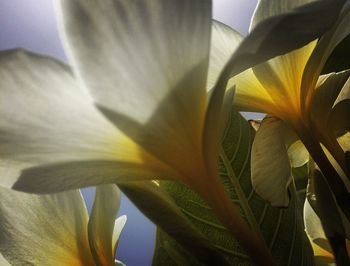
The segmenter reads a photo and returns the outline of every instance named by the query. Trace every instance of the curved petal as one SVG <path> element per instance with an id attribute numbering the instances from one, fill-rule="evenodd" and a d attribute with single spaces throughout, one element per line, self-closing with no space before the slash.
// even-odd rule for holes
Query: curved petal
<path id="1" fill-rule="evenodd" d="M 23 51 L 22 50 L 0 52 L 0 76 L 1 80 L 0 89 L 0 168 L 2 173 L 0 184 L 4 186 L 30 191 L 30 187 L 37 186 L 36 190 L 42 193 L 59 191 L 83 186 L 94 185 L 111 180 L 89 180 L 91 168 L 88 164 L 80 164 L 77 162 L 90 161 L 110 161 L 109 168 L 115 163 L 114 168 L 118 168 L 118 164 L 124 164 L 149 167 L 156 169 L 159 161 L 155 159 L 117 129 L 95 108 L 89 95 L 78 86 L 69 68 L 56 60 Z M 67 171 L 61 168 L 62 174 L 57 173 L 57 180 L 50 179 L 50 174 L 42 171 L 31 179 L 24 180 L 25 172 L 21 173 L 22 169 L 33 168 L 37 169 L 40 165 L 63 164 L 78 166 L 81 175 L 74 179 L 74 170 L 70 175 L 70 179 L 65 179 Z M 100 169 L 94 169 L 95 173 L 104 172 Z M 49 189 L 44 186 L 50 186 L 51 181 L 55 184 Z M 41 179 L 40 183 L 35 183 L 35 179 Z M 20 183 L 30 186 L 21 186 Z M 72 183 L 77 185 L 71 187 Z"/>
<path id="2" fill-rule="evenodd" d="M 243 38 L 238 32 L 232 29 L 228 26 L 218 21 L 213 20 L 212 25 L 211 39 L 210 54 L 209 68 L 208 72 L 207 89 L 208 90 L 212 89 L 216 82 L 220 74 L 227 62 L 230 58 L 235 50 L 241 42 Z"/>
<path id="3" fill-rule="evenodd" d="M 5 259 L 1 253 L 0 254 L 0 265 L 5 266 L 11 266 L 11 264 L 9 264 L 9 262 Z"/>
<path id="4" fill-rule="evenodd" d="M 113 184 L 109 185 L 103 185 L 96 187 L 96 193 L 88 225 L 88 236 L 91 252 L 97 265 L 114 266 L 115 254 L 114 245 L 114 241 L 112 242 L 113 233 L 115 224 L 116 217 L 120 203 L 120 192 L 117 186 Z"/>
<path id="5" fill-rule="evenodd" d="M 294 116 L 300 112 L 300 94 L 302 77 L 305 66 L 317 42 L 313 41 L 305 46 L 289 53 L 272 59 L 265 63 L 258 65 L 253 68 L 253 71 L 259 81 L 276 104 L 277 102 L 281 109 L 275 115 L 283 118 L 283 115 L 288 116 Z"/>
<path id="6" fill-rule="evenodd" d="M 288 187 L 291 181 L 291 168 L 283 136 L 284 126 L 282 121 L 272 117 L 265 117 L 257 131 L 252 147 L 251 160 L 251 172 L 252 184 L 255 190 L 261 197 L 270 202 L 272 206 L 287 206 L 289 202 Z"/>
<path id="7" fill-rule="evenodd" d="M 134 180 L 154 179 L 155 177 L 160 178 L 176 179 L 181 180 L 182 176 L 170 168 L 165 167 L 161 169 L 162 166 L 154 168 L 150 165 L 141 163 L 134 163 L 122 162 L 113 160 L 109 161 L 105 160 L 92 160 L 90 161 L 81 161 L 46 164 L 32 167 L 28 167 L 21 171 L 8 172 L 4 180 L 9 179 L 8 185 L 17 190 L 41 194 L 46 193 L 52 193 L 77 188 L 129 181 Z M 5 163 L 7 168 L 10 168 L 7 163 Z M 0 170 L 2 170 L 1 165 L 0 161 Z"/>
<path id="8" fill-rule="evenodd" d="M 125 215 L 123 215 L 119 217 L 115 220 L 112 236 L 112 253 L 115 254 L 116 254 L 117 247 L 121 233 L 125 225 L 127 220 L 127 216 Z"/>
<path id="9" fill-rule="evenodd" d="M 237 108 L 241 111 L 259 112 L 270 113 L 276 113 L 276 107 L 274 102 L 270 95 L 269 95 L 256 77 L 251 68 L 245 71 L 237 75 L 229 80 L 229 85 L 235 86 L 235 92 L 234 103 Z"/>
<path id="10" fill-rule="evenodd" d="M 347 22 L 350 20 L 350 5 L 348 2 L 344 7 L 340 15 L 336 16 L 337 20 L 336 24 L 320 39 L 311 56 L 305 68 L 302 81 L 301 96 L 303 99 L 307 99 L 305 107 L 306 109 L 308 101 L 312 98 L 314 91 L 309 89 L 315 87 L 319 76 L 327 60 L 331 53 L 334 49 L 344 38 L 350 34 L 350 23 Z"/>
<path id="11" fill-rule="evenodd" d="M 324 260 L 328 259 L 329 261 L 334 262 L 334 258 L 333 256 L 331 247 L 327 239 L 323 230 L 321 222 L 319 218 L 311 206 L 308 200 L 306 198 L 304 205 L 303 213 L 304 217 L 305 230 L 310 240 L 316 259 L 320 260 Z M 324 264 L 327 265 L 329 264 Z"/>
<path id="12" fill-rule="evenodd" d="M 295 168 L 303 166 L 303 165 L 309 161 L 309 154 L 303 143 L 299 140 L 295 142 L 288 148 L 288 156 L 290 160 L 291 166 Z"/>
<path id="13" fill-rule="evenodd" d="M 255 26 L 265 19 L 288 12 L 292 11 L 293 9 L 305 4 L 315 1 L 316 0 L 259 0 L 255 10 L 252 18 L 250 27 L 250 31 L 255 28 Z"/>
<path id="14" fill-rule="evenodd" d="M 287 12 L 276 16 L 271 17 L 260 22 L 241 43 L 231 57 L 221 73 L 214 90 L 217 90 L 216 94 L 223 98 L 224 94 L 221 90 L 225 90 L 226 86 L 224 86 L 229 78 L 234 76 L 249 68 L 272 58 L 289 52 L 305 45 L 318 37 L 330 28 L 334 23 L 338 14 L 344 3 L 344 0 L 331 1 L 319 1 L 298 7 L 291 12 Z M 288 29 L 288 33 L 286 35 L 286 29 Z"/>
<path id="15" fill-rule="evenodd" d="M 160 0 L 149 1 L 123 0 L 90 1 L 80 0 L 61 0 L 59 8 L 67 45 L 76 71 L 93 96 L 102 111 L 122 130 L 147 150 L 168 163 L 177 163 L 181 157 L 186 158 L 175 166 L 179 167 L 196 154 L 188 152 L 201 149 L 201 137 L 206 105 L 206 81 L 208 68 L 211 21 L 211 1 L 207 0 L 184 1 Z"/>
<path id="16" fill-rule="evenodd" d="M 340 101 L 347 99 L 350 99 L 350 77 L 345 83 L 339 94 L 337 100 L 336 98 L 335 104 L 339 102 Z"/>
<path id="17" fill-rule="evenodd" d="M 350 75 L 350 70 L 340 72 L 336 73 L 332 73 L 325 75 L 320 76 L 317 85 L 315 94 L 313 98 L 311 108 L 310 115 L 314 123 L 315 123 L 322 129 L 328 128 L 327 122 L 330 121 L 329 116 L 336 101 Z"/>
<path id="18" fill-rule="evenodd" d="M 57 194 L 47 195 L 38 195 L 23 193 L 0 187 L 0 251 L 5 258 L 13 265 L 46 265 L 50 266 L 61 265 L 95 265 L 89 249 L 87 234 L 87 226 L 88 216 L 84 201 L 80 192 L 76 190 Z"/>
<path id="19" fill-rule="evenodd" d="M 341 101 L 335 105 L 330 114 L 328 124 L 334 132 L 339 132 L 350 131 L 350 121 L 349 117 L 350 109 L 350 99 L 346 99 Z"/>

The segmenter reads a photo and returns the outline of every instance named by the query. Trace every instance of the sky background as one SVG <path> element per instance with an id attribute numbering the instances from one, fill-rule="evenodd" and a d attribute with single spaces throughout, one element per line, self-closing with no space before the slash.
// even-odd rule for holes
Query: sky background
<path id="1" fill-rule="evenodd" d="M 31 51 L 52 56 L 65 62 L 66 58 L 58 34 L 52 0 L 0 0 L 0 50 L 11 49 L 21 47 Z M 155 226 L 137 210 L 127 198 L 123 196 L 120 210 L 118 215 L 126 214 L 128 218 L 125 228 L 122 234 L 117 252 L 118 259 L 122 261 L 128 266 L 146 266 L 151 265 L 155 235 Z M 248 32 L 249 23 L 257 1 L 255 0 L 213 0 L 213 17 L 218 20 L 230 26 L 244 35 Z M 93 199 L 93 189 L 84 189 L 83 194 L 90 209 Z"/>

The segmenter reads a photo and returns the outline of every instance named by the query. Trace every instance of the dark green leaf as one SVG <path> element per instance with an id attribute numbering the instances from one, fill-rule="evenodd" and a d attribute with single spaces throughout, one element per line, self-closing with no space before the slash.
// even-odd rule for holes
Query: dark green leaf
<path id="1" fill-rule="evenodd" d="M 242 215 L 254 230 L 264 238 L 278 264 L 283 265 L 313 265 L 313 258 L 311 247 L 304 232 L 303 222 L 297 207 L 295 192 L 291 190 L 291 201 L 288 208 L 274 208 L 260 198 L 253 190 L 250 179 L 250 148 L 254 135 L 254 131 L 247 122 L 236 111 L 232 111 L 229 123 L 224 134 L 220 156 L 219 169 L 222 180 L 233 202 L 240 210 Z M 220 223 L 204 200 L 186 186 L 173 182 L 161 182 L 161 186 L 169 193 L 183 212 L 192 222 L 226 258 L 232 265 L 251 265 L 250 259 L 225 227 Z M 197 265 L 187 252 L 172 239 L 158 229 L 156 252 L 154 258 L 154 265 L 184 265 L 177 262 L 177 254 L 181 254 L 189 265 Z"/>

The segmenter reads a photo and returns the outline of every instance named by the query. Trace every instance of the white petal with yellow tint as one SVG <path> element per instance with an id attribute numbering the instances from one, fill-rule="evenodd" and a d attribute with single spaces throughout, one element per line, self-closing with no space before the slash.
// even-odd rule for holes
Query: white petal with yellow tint
<path id="1" fill-rule="evenodd" d="M 0 265 L 5 266 L 11 266 L 11 264 L 9 264 L 7 260 L 3 257 L 1 253 L 0 254 Z"/>
<path id="2" fill-rule="evenodd" d="M 210 54 L 209 68 L 208 72 L 207 89 L 208 90 L 212 89 L 225 65 L 232 55 L 235 50 L 241 42 L 243 38 L 238 32 L 232 29 L 228 26 L 220 22 L 213 20 L 212 25 L 211 39 Z"/>
<path id="3" fill-rule="evenodd" d="M 37 195 L 20 192 L 0 187 L 0 251 L 7 261 L 14 265 L 45 265 L 49 266 L 64 265 L 95 265 L 90 252 L 87 236 L 87 228 L 88 216 L 84 201 L 79 191 L 75 190 L 58 194 L 44 195 Z"/>
<path id="4" fill-rule="evenodd" d="M 316 38 L 330 28 L 336 18 L 328 15 L 331 14 L 337 15 L 343 3 L 338 2 L 335 4 L 328 1 L 317 1 L 308 5 L 302 6 L 292 12 L 283 13 L 263 20 L 258 23 L 251 32 L 242 42 L 228 62 L 225 70 L 222 74 L 222 79 L 231 77 L 250 67 L 265 61 L 271 58 L 288 52 L 296 49 L 306 44 Z M 253 74 L 251 69 L 238 75 L 236 80 L 230 81 L 230 87 L 236 84 L 236 92 L 235 103 L 242 111 L 249 111 L 270 112 L 275 114 L 279 113 L 279 109 L 275 107 L 280 103 L 275 103 L 270 94 L 266 91 Z M 300 63 L 295 61 L 301 59 L 304 61 L 309 53 L 309 49 L 300 48 L 301 52 L 295 52 L 298 56 L 295 55 L 291 60 L 287 60 L 282 56 L 283 60 L 287 61 L 291 65 Z M 294 73 L 285 72 L 283 79 L 294 79 Z M 308 23 L 308 27 L 302 27 L 300 24 Z M 290 31 L 286 34 L 286 25 L 288 25 Z M 299 77 L 301 68 L 298 68 Z M 310 21 L 315 22 L 310 25 Z M 311 44 L 306 47 L 312 46 Z"/>
<path id="5" fill-rule="evenodd" d="M 253 188 L 262 198 L 270 202 L 272 206 L 287 206 L 289 202 L 288 187 L 291 181 L 291 168 L 283 136 L 283 133 L 285 129 L 282 121 L 272 117 L 266 117 L 263 120 L 257 132 L 252 146 L 251 157 L 251 175 Z"/>
<path id="6" fill-rule="evenodd" d="M 253 15 L 250 27 L 250 31 L 251 30 L 259 23 L 263 20 L 269 18 L 269 17 L 279 15 L 288 12 L 292 11 L 292 9 L 299 7 L 303 5 L 317 0 L 259 0 Z"/>
<path id="7" fill-rule="evenodd" d="M 235 87 L 235 92 L 234 103 L 240 111 L 262 112 L 267 113 L 275 113 L 276 111 L 275 103 L 271 97 L 266 91 L 265 89 L 258 80 L 250 68 L 234 77 L 229 80 L 229 84 Z"/>
<path id="8" fill-rule="evenodd" d="M 100 113 L 94 106 L 91 98 L 86 91 L 78 86 L 69 68 L 63 64 L 53 59 L 19 50 L 0 52 L 0 141 L 0 168 L 2 173 L 0 184 L 7 187 L 15 187 L 16 189 L 43 193 L 58 191 L 103 183 L 112 183 L 122 176 L 131 178 L 134 172 L 141 174 L 140 170 L 133 170 L 128 172 L 134 164 L 137 169 L 145 165 L 146 176 L 154 176 L 154 171 L 162 164 L 145 152 L 140 147 L 121 132 Z M 72 166 L 69 169 L 61 166 Z M 31 169 L 21 172 L 27 168 Z"/>
<path id="9" fill-rule="evenodd" d="M 193 162 L 201 159 L 197 157 L 201 146 L 201 138 L 206 105 L 206 82 L 209 59 L 211 20 L 211 0 L 195 0 L 191 1 L 181 0 L 155 0 L 151 1 L 139 0 L 108 0 L 104 1 L 62 0 L 58 7 L 61 17 L 61 25 L 65 34 L 67 47 L 70 53 L 74 69 L 92 94 L 99 107 L 116 126 L 150 152 L 185 173 L 193 167 Z"/>
<path id="10" fill-rule="evenodd" d="M 127 221 L 127 216 L 125 215 L 121 215 L 123 216 L 118 217 L 115 221 L 114 227 L 112 235 L 112 253 L 115 254 L 117 249 L 118 244 L 121 233 Z"/>
<path id="11" fill-rule="evenodd" d="M 346 99 L 350 99 L 350 78 L 349 78 L 344 85 L 338 96 L 338 97 L 335 103 L 336 103 L 342 100 Z"/>
<path id="12" fill-rule="evenodd" d="M 120 192 L 117 186 L 113 184 L 108 185 L 103 185 L 96 187 L 96 193 L 88 225 L 88 236 L 91 252 L 95 260 L 96 265 L 114 266 L 115 255 L 113 234 L 116 217 L 120 204 Z"/>
<path id="13" fill-rule="evenodd" d="M 313 91 L 310 91 L 309 88 L 314 88 L 316 85 L 319 76 L 327 60 L 331 53 L 334 49 L 344 38 L 350 34 L 350 23 L 347 22 L 350 20 L 350 6 L 347 2 L 344 7 L 341 13 L 338 17 L 336 24 L 321 38 L 314 50 L 308 62 L 303 75 L 302 87 L 302 91 L 301 96 L 305 99 L 310 99 L 312 95 Z M 336 1 L 333 2 L 336 3 Z"/>
<path id="14" fill-rule="evenodd" d="M 328 129 L 329 125 L 327 123 L 333 106 L 338 98 L 340 93 L 349 77 L 350 71 L 348 70 L 336 73 L 332 73 L 325 75 L 320 76 L 317 85 L 315 93 L 312 101 L 311 110 L 311 117 L 314 123 L 318 125 L 320 129 Z"/>
<path id="15" fill-rule="evenodd" d="M 288 156 L 290 160 L 291 166 L 295 168 L 303 166 L 303 165 L 309 161 L 309 154 L 303 143 L 299 140 L 289 146 L 288 151 Z"/>
<path id="16" fill-rule="evenodd" d="M 314 252 L 315 260 L 320 262 L 325 261 L 331 262 L 335 260 L 334 259 L 330 245 L 327 239 L 323 230 L 321 222 L 319 218 L 311 206 L 308 200 L 306 198 L 304 205 L 303 213 L 304 217 L 305 230 L 310 240 Z M 324 265 L 328 265 L 326 262 Z"/>

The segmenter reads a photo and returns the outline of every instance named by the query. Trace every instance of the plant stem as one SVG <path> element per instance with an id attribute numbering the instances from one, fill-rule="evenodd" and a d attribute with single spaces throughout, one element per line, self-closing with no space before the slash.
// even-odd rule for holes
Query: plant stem
<path id="1" fill-rule="evenodd" d="M 350 222 L 350 197 L 345 185 L 337 172 L 326 156 L 320 144 L 306 128 L 301 131 L 297 131 L 300 138 L 312 157 L 315 162 L 318 166 L 322 172 L 324 176 L 336 199 L 337 204 L 341 209 Z"/>
<path id="2" fill-rule="evenodd" d="M 210 190 L 207 189 L 199 192 L 207 201 L 209 205 L 223 224 L 230 230 L 236 239 L 248 254 L 255 265 L 267 265 L 272 266 L 277 264 L 273 260 L 272 256 L 263 239 L 260 238 L 248 225 L 243 219 L 239 211 L 233 204 L 220 181 L 218 180 L 215 185 L 212 180 Z"/>

